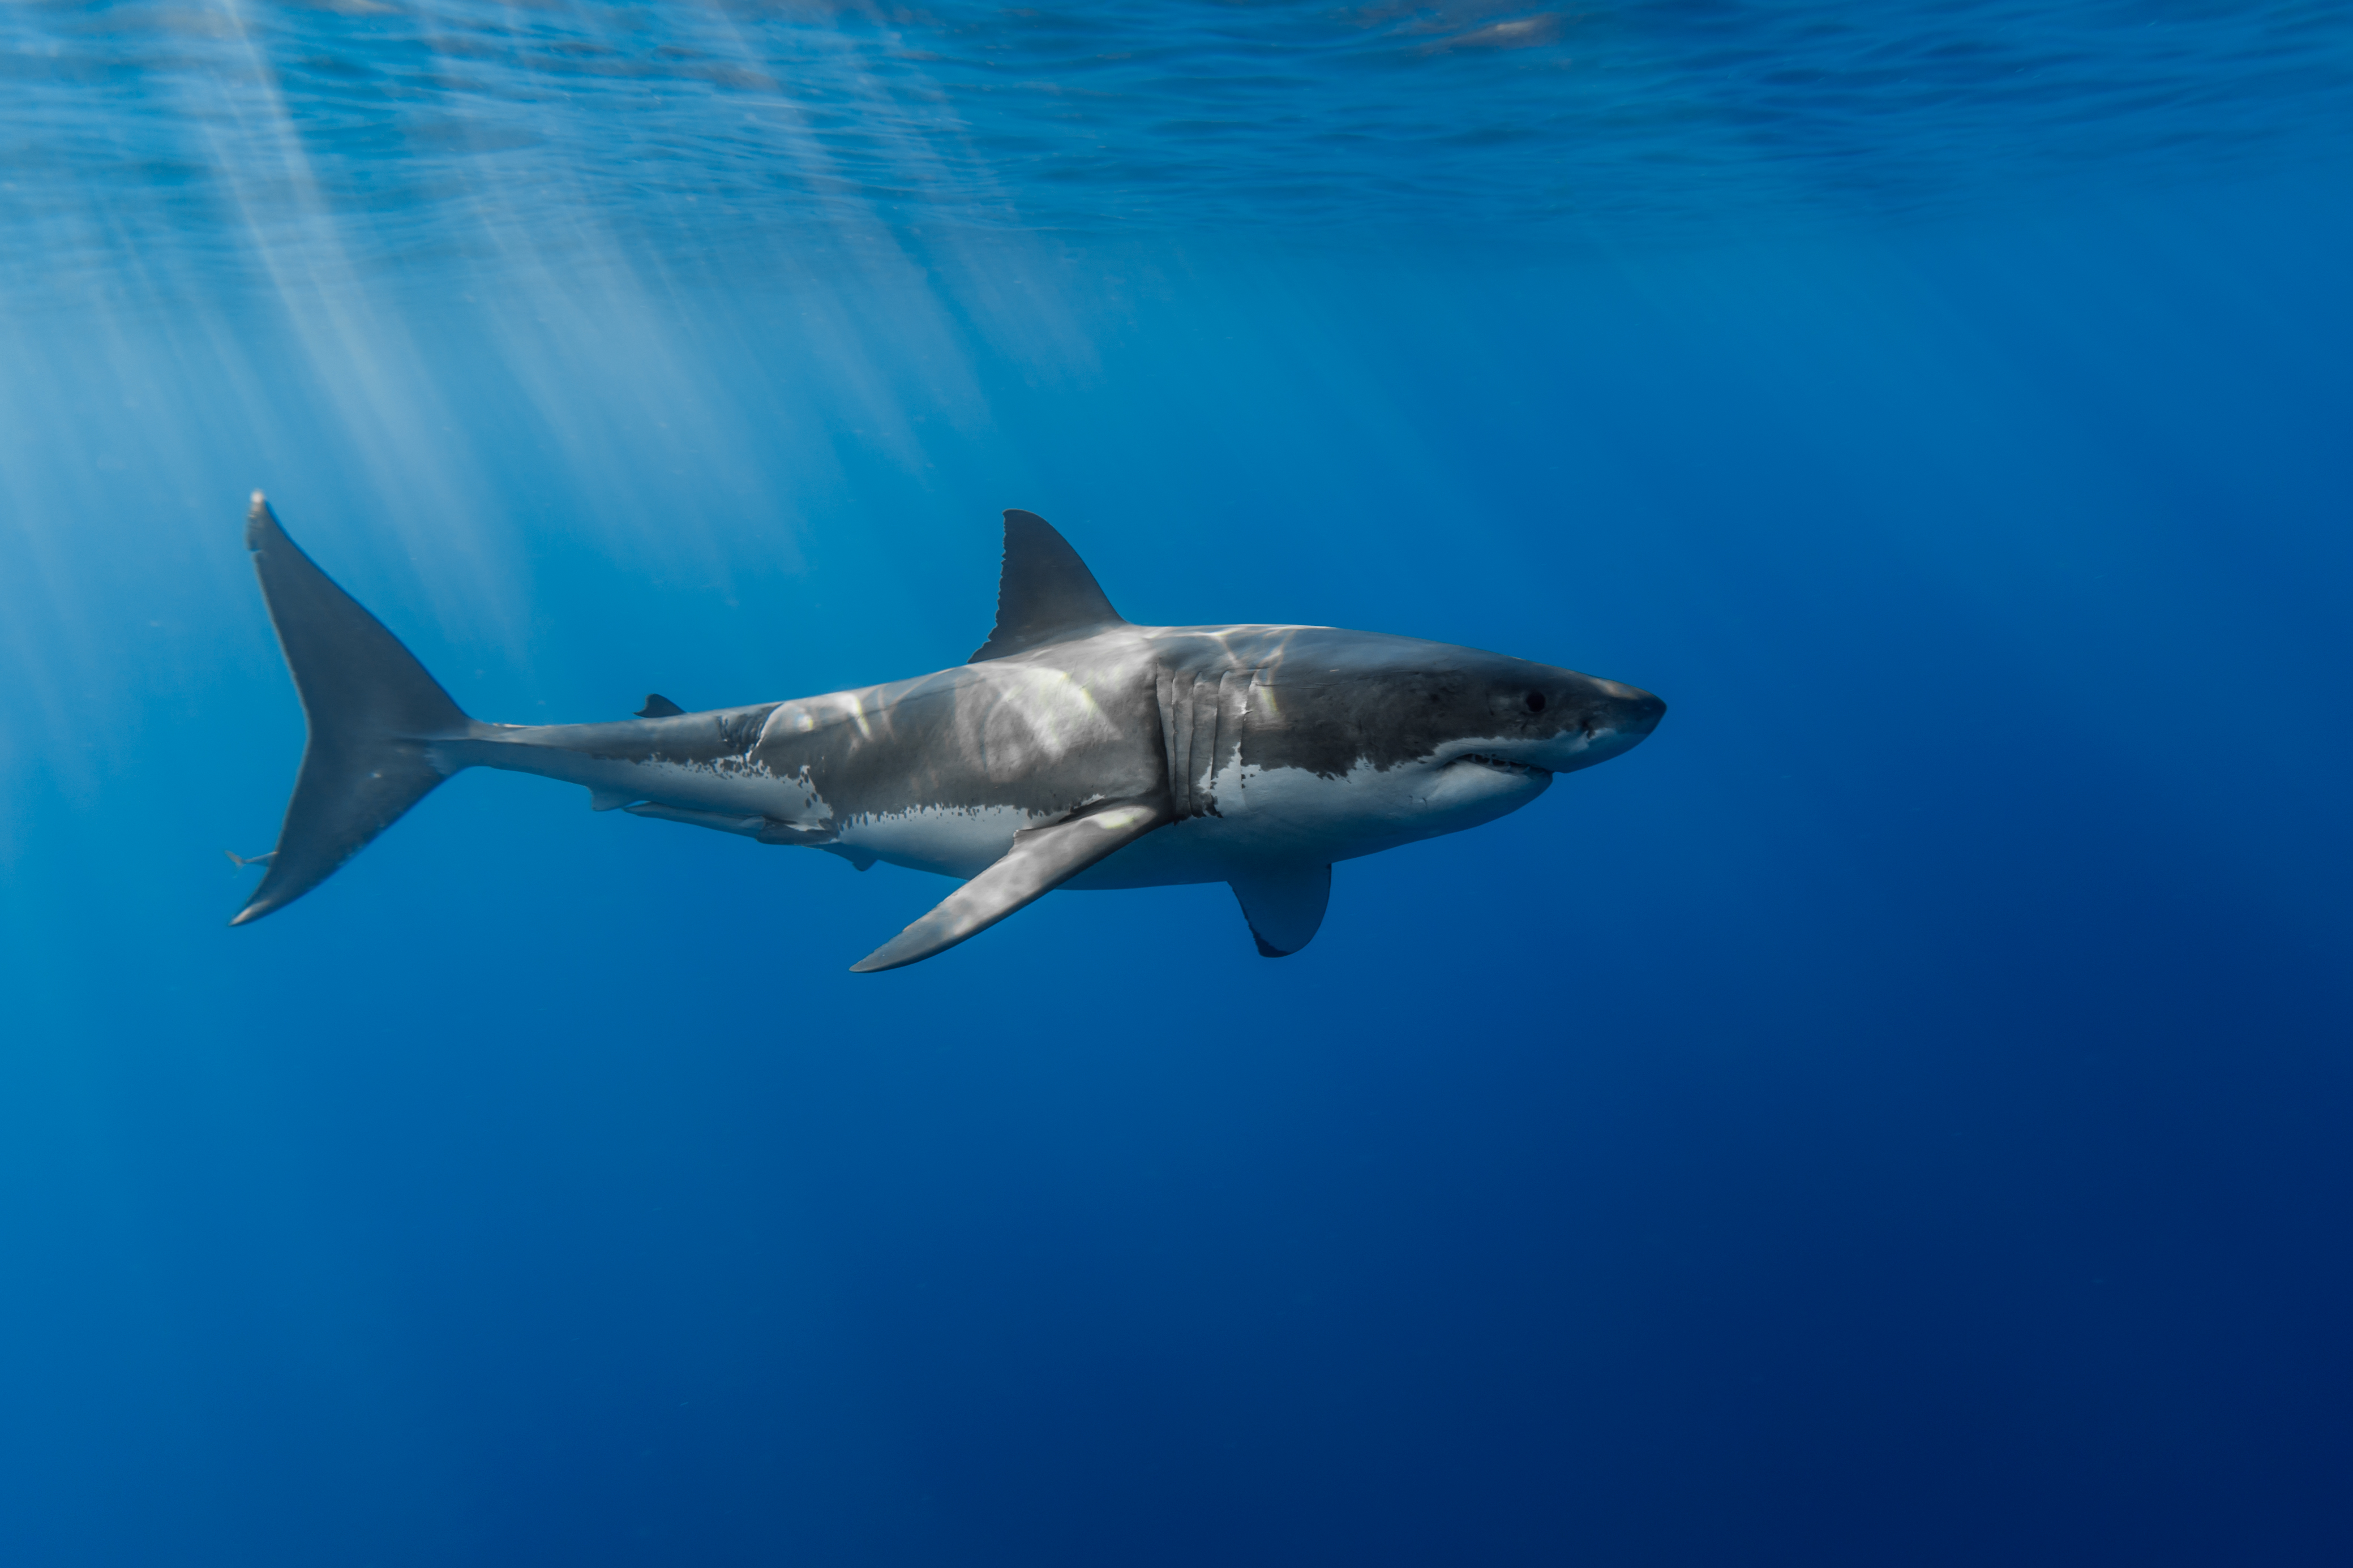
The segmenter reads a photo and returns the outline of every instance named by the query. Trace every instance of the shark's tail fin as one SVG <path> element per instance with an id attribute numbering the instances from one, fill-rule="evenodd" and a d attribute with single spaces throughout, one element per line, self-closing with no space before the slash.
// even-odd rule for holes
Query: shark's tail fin
<path id="1" fill-rule="evenodd" d="M 466 736 L 475 726 L 437 682 L 385 627 L 324 574 L 286 535 L 261 493 L 256 491 L 248 513 L 245 538 L 309 725 L 306 750 L 276 847 L 266 877 L 231 924 L 244 924 L 287 904 L 321 882 L 454 771 L 435 761 L 433 741 Z"/>

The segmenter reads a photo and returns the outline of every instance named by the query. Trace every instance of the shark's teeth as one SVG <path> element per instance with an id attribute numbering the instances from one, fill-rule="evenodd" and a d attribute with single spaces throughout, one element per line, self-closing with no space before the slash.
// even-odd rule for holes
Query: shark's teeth
<path id="1" fill-rule="evenodd" d="M 1499 771 L 1515 773 L 1546 773 L 1550 771 L 1534 764 L 1522 763 L 1483 752 L 1465 752 L 1451 760 L 1451 763 L 1473 763 Z"/>

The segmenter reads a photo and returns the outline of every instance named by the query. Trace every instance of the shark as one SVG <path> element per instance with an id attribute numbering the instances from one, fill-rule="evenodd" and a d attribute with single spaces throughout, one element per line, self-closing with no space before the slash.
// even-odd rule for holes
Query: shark
<path id="1" fill-rule="evenodd" d="M 860 973 L 902 969 L 967 941 L 1050 892 L 1227 882 L 1262 956 L 1297 954 L 1324 922 L 1335 864 L 1489 823 L 1542 796 L 1557 776 L 1618 757 L 1651 734 L 1666 705 L 1648 690 L 1546 664 L 1436 641 L 1314 626 L 1242 624 L 1156 626 L 1124 620 L 1065 537 L 1034 512 L 1006 510 L 995 627 L 967 663 L 908 679 L 779 701 L 691 712 L 655 693 L 627 721 L 545 725 L 480 722 L 466 713 L 396 637 L 298 548 L 258 490 L 247 514 L 245 542 L 307 722 L 307 742 L 275 847 L 261 856 L 231 858 L 266 873 L 230 924 L 243 926 L 286 906 L 323 881 L 436 787 L 470 767 L 513 770 L 586 788 L 591 807 L 836 856 L 862 871 L 880 861 L 956 879 L 958 887 L 850 968 Z"/>

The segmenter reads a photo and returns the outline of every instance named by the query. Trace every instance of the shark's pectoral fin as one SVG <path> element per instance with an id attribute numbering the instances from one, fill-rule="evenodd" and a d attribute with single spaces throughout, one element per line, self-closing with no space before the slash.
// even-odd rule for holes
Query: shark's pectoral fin
<path id="1" fill-rule="evenodd" d="M 1173 819 L 1166 802 L 1102 805 L 1051 825 L 1018 833 L 1008 852 L 851 969 L 853 973 L 872 973 L 912 964 L 952 947 L 1002 920 L 1126 845 Z"/>
<path id="2" fill-rule="evenodd" d="M 1314 938 L 1326 912 L 1331 883 L 1330 865 L 1279 864 L 1256 868 L 1229 881 L 1263 957 L 1284 957 L 1302 950 Z"/>

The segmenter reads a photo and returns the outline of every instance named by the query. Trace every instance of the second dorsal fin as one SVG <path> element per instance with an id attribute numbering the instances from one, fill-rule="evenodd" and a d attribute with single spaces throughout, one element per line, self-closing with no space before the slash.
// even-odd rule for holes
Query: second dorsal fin
<path id="1" fill-rule="evenodd" d="M 996 626 L 990 637 L 968 662 L 1003 658 L 1124 624 L 1083 562 L 1062 536 L 1041 518 L 1026 510 L 1009 510 L 1005 512 L 1005 542 Z"/>
<path id="2" fill-rule="evenodd" d="M 635 716 L 640 718 L 659 718 L 681 715 L 685 711 L 680 706 L 659 694 L 649 694 L 645 707 L 636 712 Z"/>

